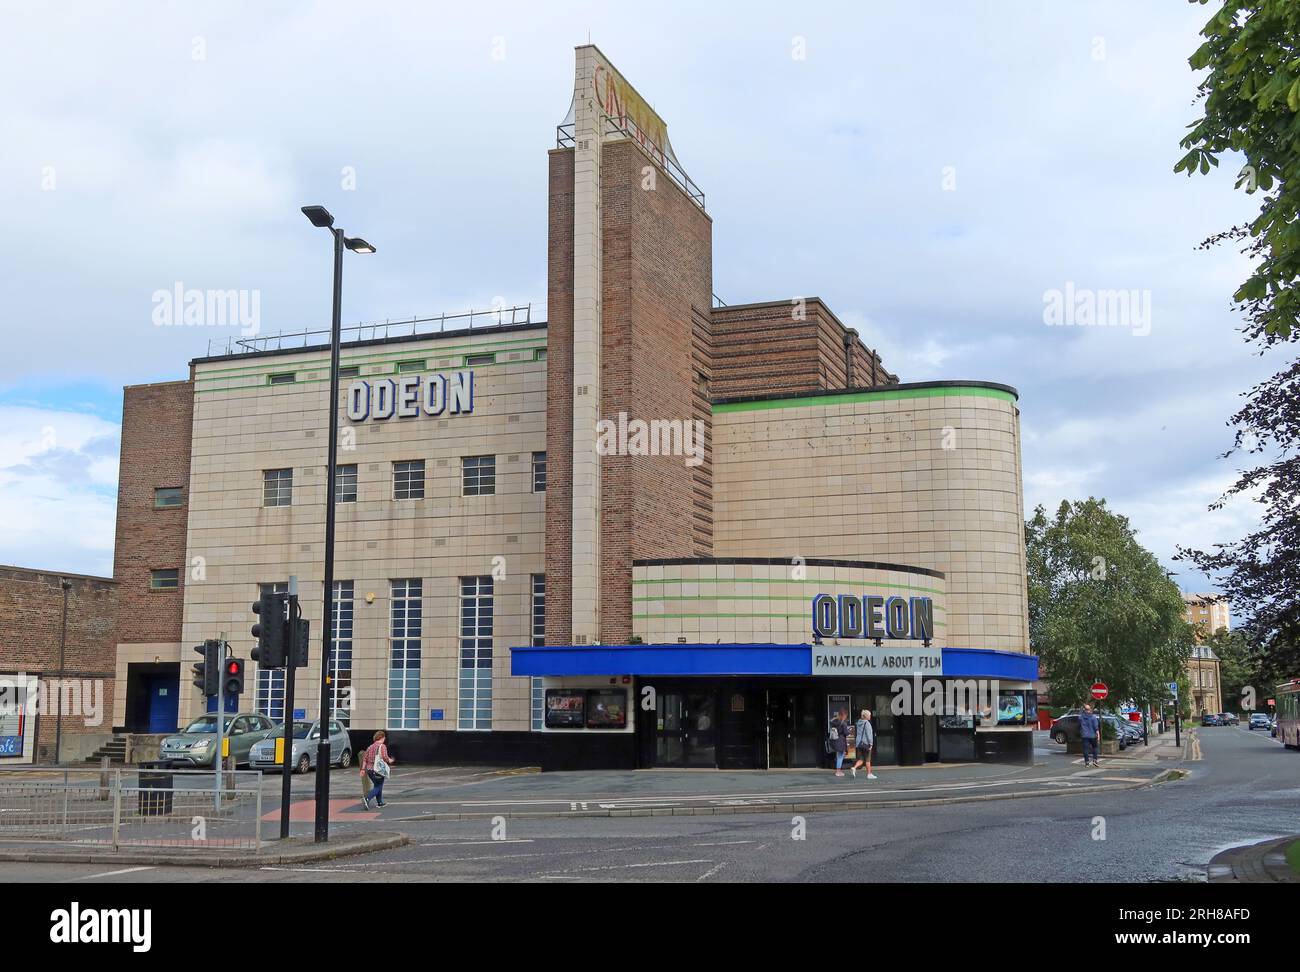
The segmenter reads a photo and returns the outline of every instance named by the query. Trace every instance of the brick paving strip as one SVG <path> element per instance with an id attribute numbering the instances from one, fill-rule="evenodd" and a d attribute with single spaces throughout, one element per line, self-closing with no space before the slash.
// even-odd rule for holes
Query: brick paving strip
<path id="1" fill-rule="evenodd" d="M 1208 880 L 1212 883 L 1285 883 L 1300 884 L 1300 876 L 1290 867 L 1285 858 L 1285 850 L 1292 843 L 1300 840 L 1299 834 L 1227 850 L 1215 856 L 1210 862 L 1208 868 Z"/>

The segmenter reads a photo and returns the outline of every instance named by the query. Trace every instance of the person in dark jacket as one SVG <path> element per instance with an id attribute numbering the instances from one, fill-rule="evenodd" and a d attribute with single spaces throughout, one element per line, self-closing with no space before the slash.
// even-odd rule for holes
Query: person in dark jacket
<path id="1" fill-rule="evenodd" d="M 850 726 L 847 709 L 841 709 L 830 723 L 831 733 L 831 742 L 835 756 L 835 777 L 844 777 L 843 764 L 847 750 L 847 737 Z"/>
<path id="2" fill-rule="evenodd" d="M 1098 759 L 1100 732 L 1100 718 L 1093 711 L 1091 705 L 1085 705 L 1079 717 L 1080 734 L 1085 767 L 1089 765 L 1098 766 Z"/>

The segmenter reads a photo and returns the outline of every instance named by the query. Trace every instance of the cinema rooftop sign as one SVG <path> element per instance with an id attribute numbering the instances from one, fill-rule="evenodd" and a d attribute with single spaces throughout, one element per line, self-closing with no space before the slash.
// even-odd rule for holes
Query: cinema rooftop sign
<path id="1" fill-rule="evenodd" d="M 446 374 L 421 375 L 411 374 L 401 375 L 396 378 L 371 381 L 355 380 L 348 388 L 346 397 L 347 417 L 352 422 L 415 417 L 422 414 L 430 416 L 471 414 L 474 406 L 473 373 L 470 369 Z"/>

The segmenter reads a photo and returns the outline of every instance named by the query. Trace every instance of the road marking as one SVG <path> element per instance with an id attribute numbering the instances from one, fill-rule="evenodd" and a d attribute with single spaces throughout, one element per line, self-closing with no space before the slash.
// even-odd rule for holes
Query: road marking
<path id="1" fill-rule="evenodd" d="M 690 860 L 617 864 L 582 868 L 573 868 L 562 871 L 546 872 L 550 874 L 570 874 L 607 871 L 621 869 L 643 868 L 700 864 L 712 864 L 711 859 L 696 859 Z"/>
<path id="2" fill-rule="evenodd" d="M 726 862 L 722 862 L 709 870 L 696 879 L 697 883 L 703 882 L 720 871 L 726 866 Z"/>
<path id="3" fill-rule="evenodd" d="M 497 840 L 457 841 L 439 841 L 427 843 L 421 843 L 414 845 L 421 847 L 446 846 L 467 846 L 488 845 L 518 843 L 529 843 L 534 842 L 533 839 L 513 838 L 506 838 Z"/>
<path id="4" fill-rule="evenodd" d="M 155 869 L 154 866 L 140 866 L 110 871 L 97 874 L 68 879 L 65 883 L 71 883 L 77 881 L 95 880 L 108 877 Z"/>

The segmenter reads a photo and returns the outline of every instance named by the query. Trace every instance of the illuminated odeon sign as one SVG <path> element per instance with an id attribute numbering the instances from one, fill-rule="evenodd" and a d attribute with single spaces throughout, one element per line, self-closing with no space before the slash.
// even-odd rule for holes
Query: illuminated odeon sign
<path id="1" fill-rule="evenodd" d="M 916 640 L 928 642 L 933 638 L 933 607 L 931 597 L 869 596 L 817 594 L 812 600 L 812 630 L 818 638 Z"/>
<path id="2" fill-rule="evenodd" d="M 472 371 L 464 370 L 445 375 L 401 375 L 396 378 L 371 381 L 356 380 L 348 387 L 346 399 L 348 420 L 355 422 L 415 417 L 421 414 L 431 416 L 472 414 L 474 404 Z"/>

